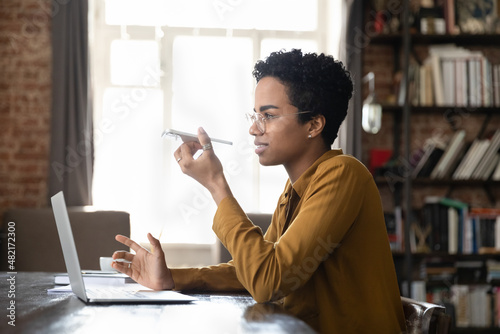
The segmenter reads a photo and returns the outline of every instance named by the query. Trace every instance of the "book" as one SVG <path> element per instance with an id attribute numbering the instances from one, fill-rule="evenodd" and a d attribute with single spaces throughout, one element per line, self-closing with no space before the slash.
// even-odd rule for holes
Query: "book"
<path id="1" fill-rule="evenodd" d="M 420 79 L 419 80 L 420 69 L 419 71 L 420 66 L 417 64 L 411 63 L 409 66 L 408 76 L 409 86 L 408 95 L 409 93 L 409 100 L 412 105 L 414 105 L 418 104 L 419 85 L 418 83 Z"/>
<path id="2" fill-rule="evenodd" d="M 417 103 L 415 104 L 421 106 L 432 105 L 426 102 L 426 93 L 428 88 L 426 86 L 426 66 L 424 63 L 423 65 L 419 67 L 418 85 L 418 92 L 416 98 Z"/>
<path id="3" fill-rule="evenodd" d="M 422 229 L 428 229 L 430 225 L 431 232 L 429 237 L 428 244 L 431 251 L 438 252 L 448 252 L 448 208 L 440 203 L 442 198 L 438 196 L 427 196 L 424 200 L 425 202 L 422 211 Z"/>
<path id="4" fill-rule="evenodd" d="M 468 210 L 469 206 L 467 203 L 445 197 L 444 197 L 439 200 L 440 205 L 446 207 L 448 211 L 447 216 L 448 230 L 448 253 L 453 254 L 459 253 L 463 250 L 461 246 L 463 242 L 461 240 L 462 235 L 461 231 L 463 227 L 464 223 L 464 219 L 468 216 Z"/>
<path id="5" fill-rule="evenodd" d="M 477 150 L 477 148 L 480 144 L 480 140 L 479 139 L 475 139 L 471 144 L 469 144 L 465 154 L 462 160 L 459 164 L 452 176 L 452 179 L 461 179 L 465 172 L 464 172 L 467 167 L 471 162 L 472 158 L 471 158 Z"/>
<path id="6" fill-rule="evenodd" d="M 496 181 L 500 181 L 500 162 L 499 162 L 496 167 L 491 178 L 492 180 Z"/>
<path id="7" fill-rule="evenodd" d="M 479 328 L 483 328 L 489 326 L 491 322 L 491 303 L 488 291 L 492 288 L 489 285 L 481 284 L 478 285 L 474 285 L 469 287 L 470 310 L 470 326 Z"/>
<path id="8" fill-rule="evenodd" d="M 476 59 L 469 59 L 467 64 L 468 72 L 468 82 L 469 90 L 468 94 L 469 98 L 469 106 L 475 107 L 479 106 L 477 89 L 478 85 L 477 74 L 477 69 L 476 65 L 477 61 Z"/>
<path id="9" fill-rule="evenodd" d="M 415 177 L 420 177 L 422 178 L 429 177 L 431 173 L 444 153 L 446 145 L 440 141 L 436 140 L 429 144 L 428 153 L 426 150 L 426 159 L 422 158 L 421 161 L 422 162 L 421 166 L 417 165 L 415 169 L 419 169 L 417 173 L 414 173 Z"/>
<path id="10" fill-rule="evenodd" d="M 487 272 L 487 282 L 490 283 L 495 280 L 500 280 L 500 262 L 496 260 L 492 259 L 488 259 L 486 262 Z"/>
<path id="11" fill-rule="evenodd" d="M 500 107 L 500 64 L 498 64 L 493 66 L 493 90 L 494 100 L 494 104 L 496 107 Z"/>
<path id="12" fill-rule="evenodd" d="M 426 92 L 425 93 L 425 97 L 424 102 L 422 105 L 427 106 L 431 106 L 435 104 L 435 101 L 433 92 L 433 88 L 434 84 L 433 85 L 432 65 L 430 61 L 427 61 L 424 65 L 424 78 L 422 79 L 423 83 L 426 86 L 421 90 Z"/>
<path id="13" fill-rule="evenodd" d="M 491 69 L 491 65 L 486 57 L 482 57 L 480 65 L 481 67 L 481 83 L 482 101 L 481 105 L 487 107 L 492 106 L 492 86 Z"/>
<path id="14" fill-rule="evenodd" d="M 455 97 L 456 95 L 455 101 L 455 105 L 459 107 L 464 107 L 468 105 L 468 96 L 467 73 L 467 63 L 466 59 L 456 59 L 455 62 L 456 79 L 455 90 L 456 90 Z"/>
<path id="15" fill-rule="evenodd" d="M 473 144 L 468 151 L 462 162 L 463 166 L 456 178 L 454 174 L 454 179 L 464 180 L 465 179 L 469 179 L 479 163 L 482 159 L 484 154 L 489 146 L 490 140 L 486 139 L 480 140 L 481 139 L 476 139 Z"/>
<path id="16" fill-rule="evenodd" d="M 412 171 L 412 177 L 415 178 L 417 177 L 424 166 L 427 162 L 433 151 L 436 146 L 435 142 L 431 140 L 427 140 L 422 150 L 421 151 L 421 156 L 417 163 Z"/>
<path id="17" fill-rule="evenodd" d="M 490 161 L 487 165 L 482 176 L 479 178 L 484 181 L 489 179 L 489 177 L 493 175 L 494 170 L 499 163 L 500 161 L 500 153 L 496 153 L 494 157 Z"/>
<path id="18" fill-rule="evenodd" d="M 465 153 L 465 148 L 466 144 L 465 142 L 465 138 L 461 139 L 461 140 L 456 148 L 455 152 L 451 157 L 451 159 L 447 165 L 445 166 L 441 176 L 442 179 L 450 179 L 457 166 L 463 158 L 463 157 Z"/>
<path id="19" fill-rule="evenodd" d="M 495 225 L 495 232 L 494 230 L 495 236 L 495 248 L 496 252 L 500 252 L 500 213 L 498 216 L 497 214 Z"/>
<path id="20" fill-rule="evenodd" d="M 475 250 L 479 253 L 483 254 L 488 253 L 500 253 L 500 209 L 494 208 L 481 208 L 475 207 L 470 209 L 470 214 L 469 214 L 474 230 L 474 236 Z"/>
<path id="21" fill-rule="evenodd" d="M 456 254 L 458 251 L 458 237 L 459 219 L 459 215 L 457 209 L 452 207 L 448 207 L 448 253 L 451 254 Z"/>
<path id="22" fill-rule="evenodd" d="M 466 133 L 465 130 L 460 130 L 454 133 L 442 156 L 439 160 L 436 166 L 432 171 L 430 177 L 434 179 L 439 178 L 443 178 L 447 177 L 453 167 L 458 160 L 463 147 Z"/>
<path id="23" fill-rule="evenodd" d="M 429 49 L 430 57 L 432 66 L 432 70 L 434 95 L 434 101 L 437 106 L 445 106 L 444 89 L 443 81 L 442 68 L 441 61 L 439 51 L 448 46 L 440 46 L 442 47 L 435 46 L 431 46 Z"/>
<path id="24" fill-rule="evenodd" d="M 468 299 L 469 293 L 469 285 L 453 285 L 451 288 L 451 294 L 452 302 L 455 307 L 456 312 L 455 313 L 455 325 L 458 327 L 470 327 L 470 304 Z"/>
<path id="25" fill-rule="evenodd" d="M 444 105 L 450 106 L 455 105 L 456 79 L 455 74 L 456 74 L 455 67 L 455 58 L 451 57 L 443 57 L 441 61 L 442 65 L 442 70 L 444 90 L 443 91 Z"/>
<path id="26" fill-rule="evenodd" d="M 95 271 L 82 271 L 84 282 L 85 284 L 102 285 L 120 285 L 130 283 L 135 283 L 135 281 L 127 275 L 120 273 L 108 271 Z M 70 284 L 69 278 L 67 273 L 55 273 L 54 276 L 54 284 L 59 285 L 66 285 Z"/>
<path id="27" fill-rule="evenodd" d="M 488 176 L 485 175 L 489 166 L 490 166 L 491 160 L 495 159 L 497 153 L 500 148 L 500 128 L 492 135 L 490 142 L 486 151 L 483 156 L 478 165 L 475 169 L 471 176 L 472 179 L 484 179 Z"/>

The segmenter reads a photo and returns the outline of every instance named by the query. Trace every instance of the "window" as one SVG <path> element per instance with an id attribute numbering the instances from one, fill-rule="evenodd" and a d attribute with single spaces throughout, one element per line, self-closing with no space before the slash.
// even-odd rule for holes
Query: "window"
<path id="1" fill-rule="evenodd" d="M 327 13 L 340 13 L 339 8 L 325 7 L 331 2 L 312 0 L 212 0 L 93 0 L 91 4 L 91 31 L 92 74 L 94 89 L 95 159 L 93 197 L 96 207 L 129 211 L 131 215 L 133 239 L 144 242 L 148 231 L 157 236 L 162 232 L 162 242 L 212 244 L 216 239 L 210 227 L 216 207 L 209 193 L 192 179 L 183 175 L 173 157 L 173 153 L 180 143 L 160 138 L 162 132 L 166 127 L 195 133 L 198 126 L 203 126 L 210 135 L 233 141 L 233 146 L 214 144 L 234 194 L 246 212 L 273 212 L 287 177 L 282 166 L 261 168 L 254 153 L 253 139 L 249 134 L 244 114 L 253 109 L 253 92 L 255 83 L 251 74 L 255 61 L 279 49 L 301 48 L 306 51 L 335 53 L 327 49 L 331 42 L 324 36 L 334 36 L 328 30 Z"/>

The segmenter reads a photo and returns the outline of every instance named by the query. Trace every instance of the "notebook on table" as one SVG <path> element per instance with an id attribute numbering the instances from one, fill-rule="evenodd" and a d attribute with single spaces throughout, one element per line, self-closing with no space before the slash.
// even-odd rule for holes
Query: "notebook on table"
<path id="1" fill-rule="evenodd" d="M 78 298 L 87 303 L 184 303 L 188 303 L 196 300 L 196 298 L 173 291 L 157 291 L 145 289 L 140 290 L 138 289 L 134 290 L 117 287 L 111 287 L 103 286 L 87 288 L 85 286 L 71 227 L 63 192 L 62 191 L 51 197 L 52 207 L 63 252 L 64 259 L 67 270 L 72 291 Z"/>

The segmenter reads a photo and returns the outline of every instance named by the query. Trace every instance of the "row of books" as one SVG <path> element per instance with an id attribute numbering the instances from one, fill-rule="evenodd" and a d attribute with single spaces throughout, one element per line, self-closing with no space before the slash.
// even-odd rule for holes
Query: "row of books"
<path id="1" fill-rule="evenodd" d="M 411 234 L 415 239 L 415 245 L 420 245 L 420 247 L 415 246 L 412 250 L 416 252 L 443 252 L 451 254 L 473 254 L 500 253 L 500 209 L 490 208 L 471 208 L 465 203 L 455 200 L 443 197 L 429 196 L 425 200 L 420 223 L 414 225 Z M 420 231 L 428 231 L 424 234 Z"/>
<path id="2" fill-rule="evenodd" d="M 487 281 L 490 282 L 495 282 L 495 284 L 500 281 L 500 262 L 498 261 L 492 260 L 488 260 L 487 263 Z"/>
<path id="3" fill-rule="evenodd" d="M 466 134 L 465 130 L 459 130 L 454 133 L 448 142 L 444 142 L 440 137 L 433 137 L 428 139 L 423 148 L 414 156 L 415 166 L 412 172 L 412 178 L 423 177 L 429 177 L 433 179 L 476 180 L 500 180 L 500 129 L 485 138 L 477 138 L 471 143 L 466 143 Z"/>
<path id="4" fill-rule="evenodd" d="M 498 306 L 500 306 L 500 289 L 486 285 L 453 285 L 450 292 L 451 304 L 453 305 L 455 322 L 456 327 L 499 327 L 499 321 Z"/>
<path id="5" fill-rule="evenodd" d="M 500 292 L 498 288 L 487 285 L 453 285 L 451 288 L 451 302 L 455 310 L 455 323 L 457 327 L 499 327 L 499 321 L 498 306 L 500 306 Z"/>
<path id="6" fill-rule="evenodd" d="M 434 252 L 450 254 L 475 254 L 500 253 L 500 208 L 487 208 L 471 207 L 466 203 L 445 197 L 435 196 L 429 196 L 425 198 L 425 203 L 420 211 L 414 214 L 420 218 L 410 224 L 410 248 L 412 253 L 430 253 Z M 404 231 L 401 208 L 397 207 L 393 213 L 384 213 L 390 247 L 393 252 L 404 252 L 404 244 L 403 237 Z"/>
<path id="7" fill-rule="evenodd" d="M 427 302 L 439 305 L 445 306 L 447 314 L 451 316 L 453 327 L 464 328 L 470 327 L 481 328 L 491 328 L 500 327 L 500 313 L 500 288 L 492 286 L 488 284 L 473 284 L 475 285 L 454 284 L 447 286 L 428 286 L 425 281 L 412 281 L 411 297 L 417 300 Z"/>
<path id="8" fill-rule="evenodd" d="M 432 258 L 425 263 L 425 275 L 418 280 L 412 282 L 411 295 L 413 299 L 446 306 L 446 312 L 452 316 L 457 327 L 500 327 L 500 289 L 498 277 L 500 270 L 500 262 L 492 259 L 471 261 L 454 261 Z"/>
<path id="9" fill-rule="evenodd" d="M 492 64 L 480 51 L 473 51 L 451 44 L 444 45 L 429 46 L 429 55 L 422 65 L 412 64 L 409 68 L 409 76 L 410 82 L 409 87 L 411 105 L 422 106 L 447 106 L 470 107 L 489 107 L 500 106 L 500 64 Z"/>
<path id="10" fill-rule="evenodd" d="M 449 258 L 437 256 L 426 260 L 425 269 L 423 277 L 429 286 L 441 285 L 460 284 L 470 285 L 487 283 L 496 286 L 500 286 L 500 262 L 492 258 L 488 258 L 485 260 L 454 261 Z"/>

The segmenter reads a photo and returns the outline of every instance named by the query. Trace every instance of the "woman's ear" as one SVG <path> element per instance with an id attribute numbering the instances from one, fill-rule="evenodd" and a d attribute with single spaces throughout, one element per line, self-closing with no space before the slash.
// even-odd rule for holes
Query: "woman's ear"
<path id="1" fill-rule="evenodd" d="M 326 123 L 326 118 L 322 115 L 317 115 L 312 118 L 309 122 L 310 122 L 309 133 L 309 138 L 313 138 L 320 135 L 324 128 Z"/>

